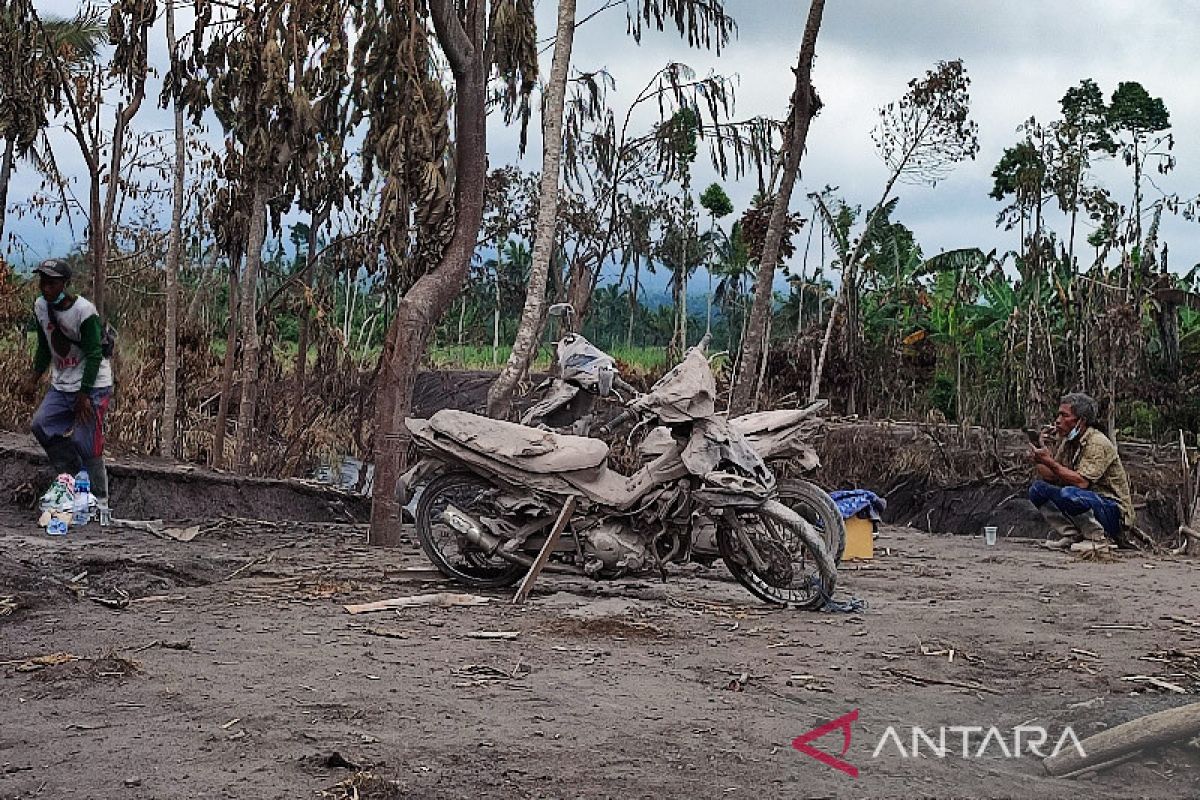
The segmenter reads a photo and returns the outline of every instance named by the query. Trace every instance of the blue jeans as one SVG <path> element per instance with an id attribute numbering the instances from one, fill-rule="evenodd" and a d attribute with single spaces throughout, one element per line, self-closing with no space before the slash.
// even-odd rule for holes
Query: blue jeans
<path id="1" fill-rule="evenodd" d="M 1119 505 L 1114 499 L 1099 495 L 1094 492 L 1070 486 L 1066 487 L 1057 486 L 1038 480 L 1031 485 L 1028 495 L 1034 506 L 1039 508 L 1047 503 L 1051 504 L 1068 517 L 1092 512 L 1110 538 L 1116 539 L 1121 529 L 1121 514 Z"/>

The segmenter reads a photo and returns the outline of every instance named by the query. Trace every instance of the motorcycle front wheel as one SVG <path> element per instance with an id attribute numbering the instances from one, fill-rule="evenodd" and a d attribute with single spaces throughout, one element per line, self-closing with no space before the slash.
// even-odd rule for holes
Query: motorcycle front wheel
<path id="1" fill-rule="evenodd" d="M 718 526 L 717 542 L 721 557 L 732 574 L 748 591 L 766 602 L 809 610 L 820 609 L 832 595 L 836 584 L 837 567 L 819 532 L 813 526 L 803 524 L 795 512 L 778 501 L 769 501 L 760 507 L 728 511 L 725 522 Z M 759 558 L 754 557 L 744 540 L 748 542 Z"/>
<path id="2" fill-rule="evenodd" d="M 808 522 L 819 529 L 828 551 L 837 565 L 841 562 L 845 547 L 846 539 L 845 522 L 833 499 L 817 485 L 802 479 L 785 479 L 779 481 L 777 495 L 779 501 L 798 514 Z"/>
<path id="3" fill-rule="evenodd" d="M 497 555 L 490 556 L 442 519 L 443 512 L 451 505 L 476 519 L 498 513 L 490 501 L 495 489 L 486 480 L 471 472 L 455 471 L 440 475 L 427 485 L 421 495 L 416 508 L 415 526 L 422 548 L 436 568 L 450 579 L 470 587 L 482 589 L 507 587 L 517 582 L 528 569 L 524 566 L 510 562 Z"/>

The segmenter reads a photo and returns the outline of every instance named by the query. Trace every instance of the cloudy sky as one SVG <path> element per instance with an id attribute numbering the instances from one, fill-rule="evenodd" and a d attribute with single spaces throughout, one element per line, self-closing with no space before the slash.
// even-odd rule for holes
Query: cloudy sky
<path id="1" fill-rule="evenodd" d="M 990 199 L 991 171 L 1003 149 L 1017 141 L 1016 127 L 1031 115 L 1046 123 L 1056 118 L 1061 94 L 1087 76 L 1095 80 L 1108 98 L 1119 81 L 1136 80 L 1166 103 L 1176 137 L 1177 168 L 1167 176 L 1154 176 L 1160 191 L 1194 197 L 1200 192 L 1200 99 L 1195 87 L 1194 48 L 1200 37 L 1200 10 L 1195 3 L 1166 0 L 1056 0 L 1053 4 L 1036 0 L 828 0 L 817 46 L 814 81 L 825 105 L 812 127 L 793 206 L 807 211 L 806 193 L 830 184 L 849 202 L 869 205 L 877 200 L 887 176 L 870 140 L 878 108 L 902 95 L 908 81 L 941 60 L 962 58 L 970 72 L 973 115 L 980 127 L 980 154 L 935 187 L 899 186 L 900 204 L 894 217 L 912 228 L 927 254 L 969 245 L 1006 250 L 1016 246 L 1016 234 L 995 228 L 998 203 Z M 726 0 L 727 11 L 738 21 L 738 35 L 721 54 L 687 49 L 672 32 L 646 34 L 639 48 L 626 34 L 624 11 L 616 7 L 585 24 L 577 34 L 573 66 L 587 71 L 605 67 L 618 82 L 614 101 L 619 110 L 667 61 L 683 61 L 703 75 L 713 70 L 736 81 L 736 118 L 784 115 L 792 85 L 792 73 L 809 4 L 800 0 Z M 1181 272 L 1200 262 L 1200 224 L 1166 217 L 1162 235 L 1170 243 L 1172 269 Z M 11 224 L 35 258 L 62 249 L 69 238 L 61 231 L 46 231 L 27 220 Z M 1095 179 L 1126 204 L 1132 199 L 1132 177 L 1122 164 L 1112 161 L 1095 166 Z M 490 128 L 492 165 L 516 159 L 516 135 L 495 121 Z M 724 183 L 739 210 L 747 203 L 754 188 L 751 180 Z M 27 169 L 17 174 L 9 202 L 24 200 L 36 183 Z M 542 36 L 552 34 L 556 6 L 551 0 L 537 0 Z M 145 129 L 169 128 L 169 116 L 149 108 L 138 120 Z M 55 137 L 63 170 L 79 169 L 79 161 L 66 140 Z M 45 13 L 71 14 L 76 4 L 62 0 L 39 3 Z M 536 169 L 541 146 L 534 132 L 525 164 Z M 717 178 L 704 162 L 693 182 L 700 187 Z M 603 4 L 602 0 L 579 0 L 580 19 Z M 1147 197 L 1160 196 L 1151 185 Z"/>

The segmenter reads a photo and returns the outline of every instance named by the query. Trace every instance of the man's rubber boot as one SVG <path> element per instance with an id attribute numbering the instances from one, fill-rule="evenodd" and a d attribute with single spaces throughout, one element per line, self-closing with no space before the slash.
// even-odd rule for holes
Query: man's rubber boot
<path id="1" fill-rule="evenodd" d="M 98 457 L 90 458 L 83 460 L 84 467 L 88 472 L 91 488 L 91 493 L 99 500 L 108 500 L 108 484 L 107 473 L 103 456 Z"/>
<path id="2" fill-rule="evenodd" d="M 1051 503 L 1047 503 L 1037 508 L 1049 527 L 1059 538 L 1043 542 L 1042 546 L 1052 549 L 1066 550 L 1076 542 L 1082 540 L 1082 535 L 1072 520 Z"/>
<path id="3" fill-rule="evenodd" d="M 1069 517 L 1083 535 L 1083 540 L 1071 545 L 1071 552 L 1107 552 L 1115 549 L 1111 540 L 1102 525 L 1091 511 Z"/>

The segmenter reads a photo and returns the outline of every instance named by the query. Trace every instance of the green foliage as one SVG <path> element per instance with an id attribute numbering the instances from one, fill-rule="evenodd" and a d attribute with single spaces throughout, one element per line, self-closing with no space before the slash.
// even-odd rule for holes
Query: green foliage
<path id="1" fill-rule="evenodd" d="M 1138 82 L 1121 82 L 1113 94 L 1109 110 L 1109 120 L 1114 130 L 1126 132 L 1135 138 L 1170 128 L 1169 114 L 1162 99 L 1151 97 L 1147 90 Z"/>
<path id="2" fill-rule="evenodd" d="M 722 187 L 716 183 L 712 183 L 700 197 L 700 205 L 715 219 L 720 219 L 734 212 L 732 202 Z"/>

